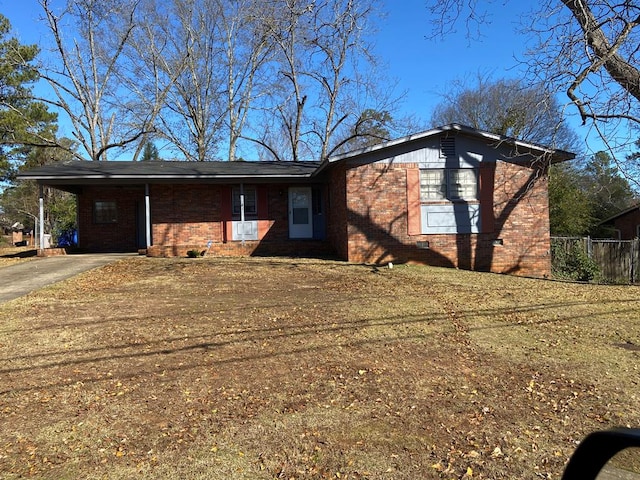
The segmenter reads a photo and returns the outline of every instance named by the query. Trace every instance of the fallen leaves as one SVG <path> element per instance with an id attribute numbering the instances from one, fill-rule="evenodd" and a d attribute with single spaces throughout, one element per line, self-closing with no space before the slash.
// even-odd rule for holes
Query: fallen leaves
<path id="1" fill-rule="evenodd" d="M 575 300 L 559 298 L 551 283 L 445 270 L 401 267 L 373 276 L 363 267 L 336 262 L 300 261 L 293 270 L 284 259 L 213 259 L 187 264 L 178 260 L 135 258 L 69 281 L 69 296 L 35 295 L 15 313 L 20 320 L 0 333 L 4 363 L 0 401 L 4 431 L 0 433 L 0 475 L 49 478 L 107 476 L 150 478 L 205 478 L 209 467 L 227 478 L 368 479 L 557 477 L 577 440 L 594 427 L 639 422 L 638 397 L 625 395 L 629 385 L 624 369 L 633 372 L 634 351 L 618 348 L 603 377 L 587 374 L 584 365 L 567 360 L 563 339 L 575 328 L 557 324 L 570 314 L 580 319 Z M 593 350 L 600 340 L 582 328 L 572 349 Z M 616 326 L 619 338 L 637 338 L 632 327 L 623 322 Z M 561 286 L 567 295 L 582 295 L 581 287 Z M 602 289 L 601 298 L 613 290 Z"/>

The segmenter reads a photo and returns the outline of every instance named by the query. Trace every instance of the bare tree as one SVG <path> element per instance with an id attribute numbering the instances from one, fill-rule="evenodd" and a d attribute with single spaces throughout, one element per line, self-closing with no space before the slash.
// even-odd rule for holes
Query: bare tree
<path id="1" fill-rule="evenodd" d="M 314 4 L 313 0 L 282 0 L 279 6 L 281 13 L 279 17 L 273 17 L 270 29 L 270 36 L 278 53 L 277 62 L 277 77 L 273 79 L 273 95 L 270 100 L 276 104 L 266 108 L 267 112 L 275 113 L 280 121 L 282 128 L 279 133 L 286 135 L 286 144 L 289 158 L 294 161 L 299 161 L 301 153 L 302 131 L 305 109 L 308 97 L 302 83 L 303 73 L 306 69 L 302 59 L 311 57 L 305 38 L 313 33 L 306 29 L 309 16 L 313 14 Z M 281 148 L 269 141 L 274 131 L 265 128 L 263 136 L 257 142 L 272 153 L 279 160 L 283 159 L 281 155 L 288 155 Z"/>
<path id="2" fill-rule="evenodd" d="M 179 72 L 167 95 L 164 107 L 159 115 L 161 128 L 159 132 L 179 150 L 187 160 L 204 161 L 215 159 L 226 110 L 223 100 L 225 77 L 219 66 L 223 53 L 218 22 L 220 12 L 218 3 L 204 0 L 175 0 L 161 8 L 169 10 L 169 18 L 165 25 L 167 41 L 171 43 L 166 50 L 170 62 L 166 62 L 164 68 L 178 68 Z M 172 74 L 167 70 L 166 75 Z"/>
<path id="3" fill-rule="evenodd" d="M 374 14 L 375 2 L 363 2 L 356 0 L 345 0 L 333 3 L 327 2 L 318 6 L 314 16 L 314 37 L 311 42 L 319 57 L 318 68 L 312 69 L 309 75 L 316 83 L 321 94 L 322 103 L 316 106 L 323 112 L 316 121 L 313 130 L 320 143 L 320 158 L 324 159 L 331 155 L 340 144 L 336 140 L 336 134 L 343 123 L 357 124 L 361 116 L 361 110 L 349 108 L 354 104 L 354 92 L 352 88 L 361 89 L 371 88 L 373 83 L 361 82 L 367 75 L 358 73 L 360 65 L 364 66 L 363 71 L 370 71 L 376 64 L 371 47 L 363 37 L 363 30 L 367 27 L 368 21 Z M 379 110 L 382 104 L 377 102 L 374 106 Z M 351 133 L 359 133 L 356 128 Z"/>
<path id="4" fill-rule="evenodd" d="M 228 140 L 228 158 L 231 162 L 236 159 L 237 147 L 254 101 L 254 97 L 262 94 L 262 90 L 255 88 L 257 83 L 261 83 L 259 73 L 272 56 L 273 46 L 269 37 L 269 25 L 276 16 L 271 6 L 260 0 L 240 0 L 232 3 L 227 0 L 217 0 L 220 14 L 219 23 L 224 56 L 221 65 L 226 71 L 225 91 Z"/>
<path id="5" fill-rule="evenodd" d="M 141 137 L 152 128 L 148 121 L 136 119 L 127 95 L 117 77 L 119 63 L 124 59 L 123 52 L 136 26 L 135 16 L 138 0 L 70 0 L 64 9 L 58 12 L 54 8 L 51 0 L 40 0 L 53 44 L 53 60 L 40 68 L 41 77 L 47 81 L 54 93 L 53 98 L 38 98 L 67 116 L 73 128 L 73 136 L 91 160 L 106 160 L 110 151 L 128 147 L 139 141 Z M 76 158 L 84 159 L 82 152 L 70 151 Z"/>
<path id="6" fill-rule="evenodd" d="M 534 41 L 534 45 L 527 53 L 525 62 L 531 79 L 557 92 L 564 92 L 570 101 L 577 109 L 584 123 L 592 125 L 612 150 L 625 144 L 630 138 L 619 136 L 624 132 L 629 133 L 640 127 L 639 101 L 640 97 L 639 43 L 640 39 L 640 6 L 637 2 L 602 0 L 546 0 L 537 4 L 534 11 L 523 19 L 521 28 Z M 464 22 L 472 35 L 484 26 L 489 10 L 488 4 L 472 0 L 429 0 L 428 5 L 434 25 L 435 35 L 446 35 L 457 23 Z"/>
<path id="7" fill-rule="evenodd" d="M 516 79 L 505 79 L 493 80 L 483 75 L 478 75 L 473 85 L 469 85 L 462 81 L 454 82 L 453 87 L 443 94 L 443 100 L 433 109 L 432 120 L 433 125 L 443 125 L 451 123 L 459 123 L 500 135 L 506 136 L 555 148 L 574 151 L 580 149 L 575 133 L 567 124 L 560 104 L 551 93 L 539 87 L 531 87 Z"/>
<path id="8" fill-rule="evenodd" d="M 49 103 L 67 114 L 73 126 L 73 135 L 92 160 L 106 159 L 112 149 L 127 150 L 136 160 L 149 140 L 162 140 L 185 160 L 204 161 L 219 157 L 225 147 L 229 161 L 235 159 L 240 148 L 266 159 L 291 160 L 326 158 L 344 145 L 351 136 L 363 130 L 355 127 L 366 110 L 393 112 L 391 96 L 379 94 L 380 76 L 373 73 L 377 63 L 367 42 L 370 21 L 377 13 L 375 1 L 355 0 L 179 0 L 67 0 L 66 8 L 57 13 L 51 6 L 54 0 L 40 0 L 53 40 L 56 61 L 42 71 L 56 95 Z"/>
<path id="9" fill-rule="evenodd" d="M 138 7 L 138 22 L 123 52 L 126 59 L 117 71 L 119 83 L 131 94 L 132 112 L 140 125 L 156 125 L 160 114 L 166 106 L 169 94 L 179 76 L 183 74 L 187 63 L 183 52 L 176 49 L 172 38 L 171 19 L 170 11 L 154 0 L 140 0 Z M 161 135 L 157 128 L 147 130 L 134 150 L 132 159 L 136 161 L 153 138 L 166 138 L 170 135 Z"/>
<path id="10" fill-rule="evenodd" d="M 389 109 L 388 96 L 372 94 L 377 85 L 384 85 L 383 75 L 371 75 L 377 65 L 367 36 L 373 33 L 372 19 L 379 13 L 377 2 L 358 0 L 279 0 L 280 15 L 269 25 L 276 55 L 275 61 L 270 64 L 269 75 L 273 84 L 270 96 L 264 98 L 260 105 L 264 114 L 254 129 L 260 135 L 253 139 L 274 158 L 298 161 L 307 157 L 325 159 L 346 143 L 345 136 L 351 135 L 363 111 L 369 109 L 384 111 Z"/>

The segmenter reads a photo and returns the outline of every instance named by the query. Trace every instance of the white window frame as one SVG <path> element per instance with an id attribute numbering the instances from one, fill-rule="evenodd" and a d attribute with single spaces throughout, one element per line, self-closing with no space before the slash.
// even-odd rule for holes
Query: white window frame
<path id="1" fill-rule="evenodd" d="M 420 170 L 420 198 L 422 203 L 437 201 L 467 201 L 474 202 L 479 200 L 478 189 L 478 169 L 474 168 L 431 168 Z M 466 176 L 470 174 L 474 177 L 472 181 L 460 181 L 460 174 Z"/>

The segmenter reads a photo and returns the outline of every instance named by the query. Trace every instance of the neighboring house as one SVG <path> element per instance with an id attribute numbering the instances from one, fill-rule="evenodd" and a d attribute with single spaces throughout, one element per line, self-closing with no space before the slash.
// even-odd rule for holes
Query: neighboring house
<path id="1" fill-rule="evenodd" d="M 323 162 L 72 162 L 38 167 L 19 176 L 77 194 L 79 248 L 89 251 L 142 251 L 151 256 L 184 256 L 188 250 L 197 249 L 220 255 L 269 255 L 318 256 L 335 255 L 350 262 L 378 264 L 412 262 L 467 269 L 543 277 L 550 275 L 550 244 L 548 207 L 547 168 L 550 163 L 573 159 L 574 155 L 454 124 L 330 158 Z"/>
<path id="2" fill-rule="evenodd" d="M 612 230 L 618 240 L 631 240 L 635 238 L 640 238 L 640 204 L 637 204 L 601 222 L 600 226 Z"/>

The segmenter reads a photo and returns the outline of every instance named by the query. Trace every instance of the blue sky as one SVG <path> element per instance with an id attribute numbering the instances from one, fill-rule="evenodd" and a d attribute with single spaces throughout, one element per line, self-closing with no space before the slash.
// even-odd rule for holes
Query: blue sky
<path id="1" fill-rule="evenodd" d="M 516 57 L 520 57 L 525 49 L 524 39 L 515 32 L 519 17 L 538 3 L 531 0 L 522 0 L 507 2 L 491 2 L 488 8 L 491 12 L 490 23 L 483 28 L 482 37 L 469 40 L 465 34 L 464 25 L 460 25 L 457 32 L 449 35 L 443 40 L 431 40 L 427 38 L 430 32 L 430 26 L 425 0 L 382 0 L 387 16 L 380 26 L 376 41 L 376 51 L 381 60 L 388 65 L 388 75 L 398 81 L 399 90 L 408 92 L 403 107 L 404 113 L 414 114 L 428 124 L 432 109 L 442 99 L 441 94 L 447 91 L 451 82 L 467 79 L 472 82 L 478 73 L 489 74 L 495 79 L 514 76 L 518 74 Z M 0 0 L 0 12 L 10 20 L 15 36 L 23 43 L 38 43 L 43 26 L 37 21 L 42 12 L 37 0 Z M 588 133 L 584 127 L 580 127 L 575 115 L 570 122 L 582 138 Z M 591 140 L 590 147 L 596 150 L 600 148 L 597 141 Z M 560 97 L 562 103 L 566 102 L 566 98 Z"/>
<path id="2" fill-rule="evenodd" d="M 388 14 L 379 30 L 377 49 L 389 65 L 390 74 L 398 78 L 400 87 L 408 91 L 407 108 L 429 118 L 434 105 L 440 102 L 443 94 L 454 80 L 473 80 L 478 73 L 498 78 L 515 76 L 516 56 L 521 55 L 524 48 L 522 41 L 514 32 L 516 25 L 515 20 L 528 6 L 526 1 L 512 2 L 514 6 L 497 11 L 491 19 L 491 23 L 483 29 L 481 38 L 468 39 L 462 23 L 456 31 L 442 39 L 429 39 L 431 26 L 424 0 L 405 0 L 401 2 L 386 0 Z"/>

